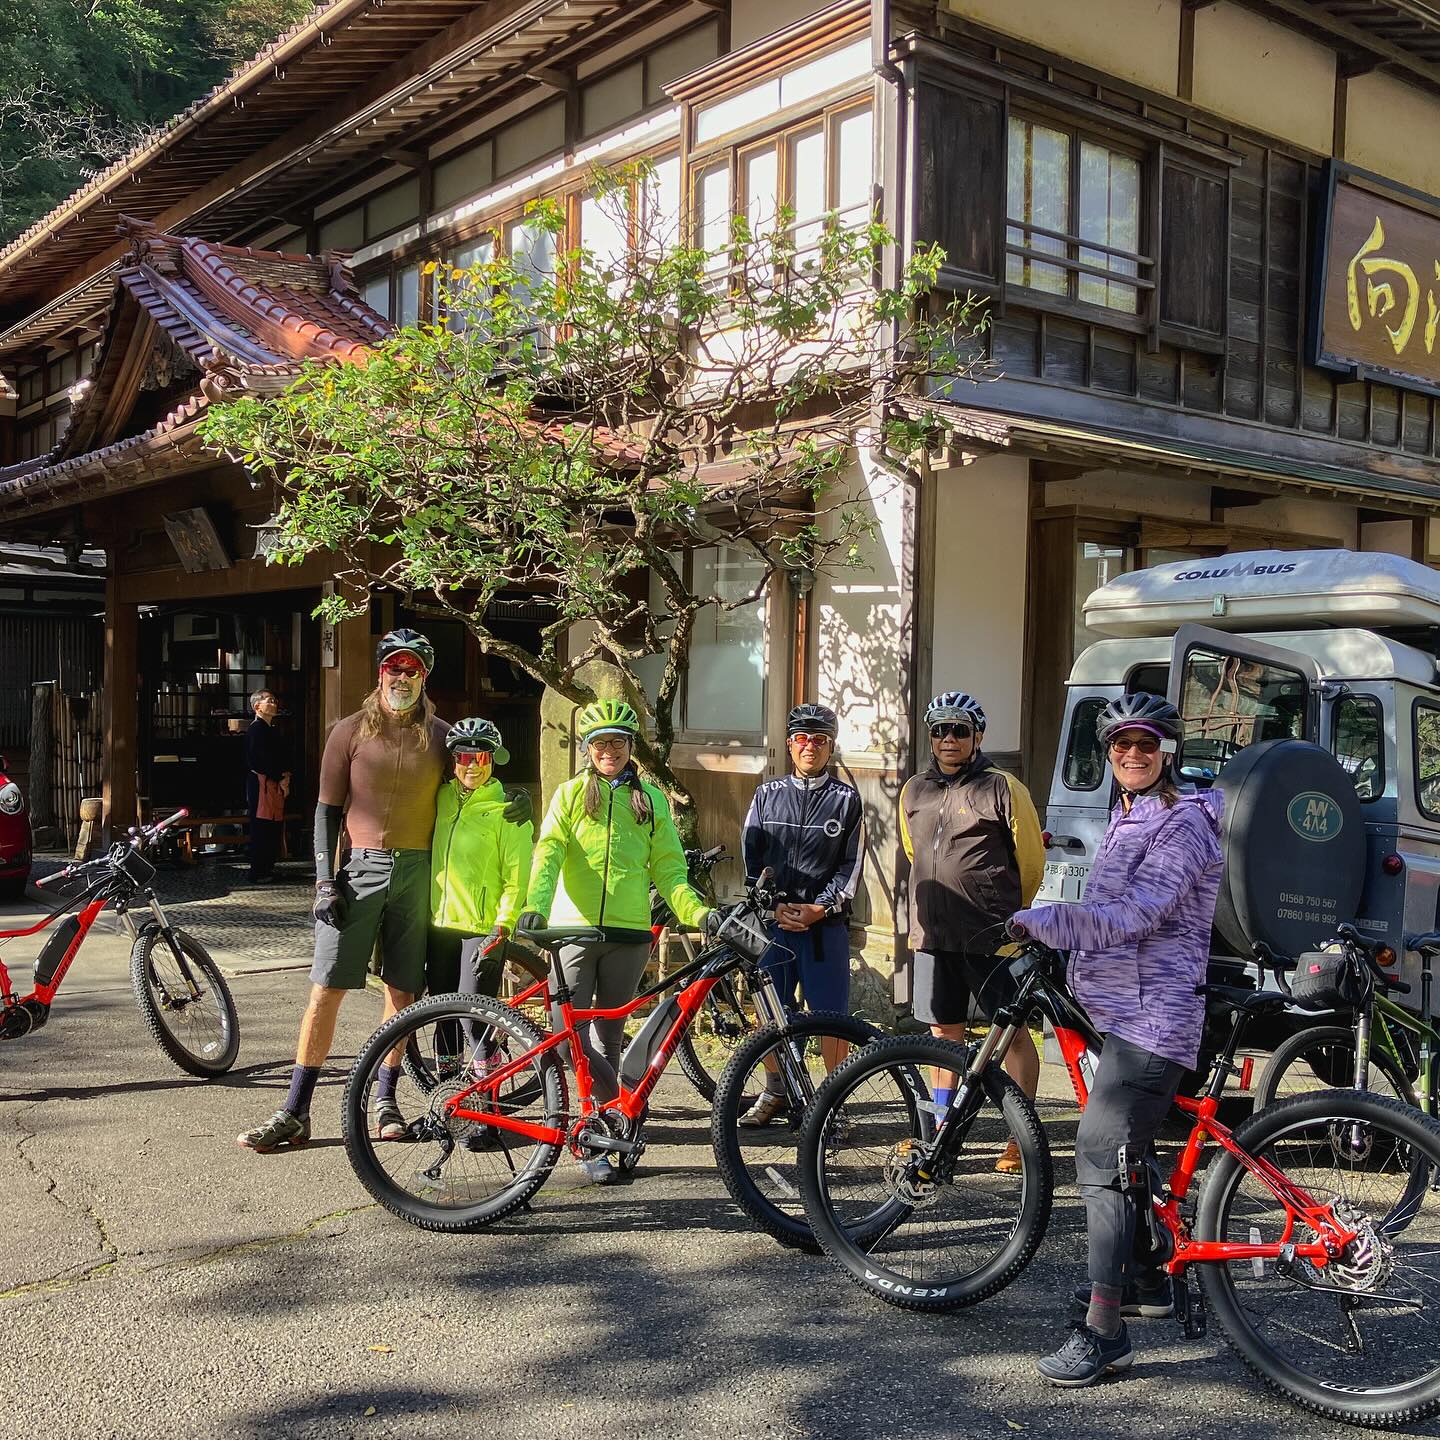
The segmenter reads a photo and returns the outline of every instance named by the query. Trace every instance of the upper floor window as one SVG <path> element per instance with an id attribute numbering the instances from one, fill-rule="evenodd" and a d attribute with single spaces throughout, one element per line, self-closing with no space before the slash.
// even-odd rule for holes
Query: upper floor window
<path id="1" fill-rule="evenodd" d="M 1010 115 L 1007 140 L 1006 282 L 1130 315 L 1142 314 L 1145 294 L 1154 287 L 1148 275 L 1154 262 L 1141 252 L 1143 167 L 1140 157 L 1074 131 L 1018 115 Z"/>
<path id="2" fill-rule="evenodd" d="M 814 261 L 827 218 L 844 225 L 860 225 L 868 219 L 872 176 L 872 116 L 869 102 L 836 109 L 759 141 L 706 157 L 691 172 L 692 214 L 696 244 L 713 251 L 727 243 L 732 217 L 743 216 L 757 238 L 771 234 L 786 210 L 786 228 L 795 247 L 795 264 L 799 269 Z M 723 255 L 711 261 L 717 273 L 726 269 Z"/>

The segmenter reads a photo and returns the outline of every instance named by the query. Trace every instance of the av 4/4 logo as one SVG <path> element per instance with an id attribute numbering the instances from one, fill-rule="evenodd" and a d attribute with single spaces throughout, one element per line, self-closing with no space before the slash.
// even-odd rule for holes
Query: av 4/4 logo
<path id="1" fill-rule="evenodd" d="M 1340 833 L 1343 823 L 1342 811 L 1334 799 L 1320 792 L 1301 792 L 1287 806 L 1287 819 L 1292 830 L 1306 840 L 1317 842 L 1329 841 Z"/>

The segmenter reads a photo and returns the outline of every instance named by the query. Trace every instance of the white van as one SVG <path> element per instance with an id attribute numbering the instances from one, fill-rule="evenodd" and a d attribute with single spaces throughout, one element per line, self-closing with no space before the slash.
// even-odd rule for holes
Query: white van
<path id="1" fill-rule="evenodd" d="M 1066 713 L 1047 811 L 1050 843 L 1040 900 L 1078 900 L 1113 803 L 1111 776 L 1095 732 L 1095 719 L 1108 700 L 1132 690 L 1164 694 L 1180 709 L 1186 727 L 1176 766 L 1192 784 L 1211 784 L 1225 761 L 1253 744 L 1286 739 L 1311 741 L 1329 751 L 1350 778 L 1364 835 L 1362 874 L 1352 878 L 1354 915 L 1304 909 L 1304 933 L 1321 942 L 1341 919 L 1401 951 L 1403 933 L 1436 929 L 1440 909 L 1440 572 L 1389 553 L 1267 551 L 1172 563 L 1121 576 L 1094 592 L 1084 606 L 1087 627 L 1106 636 L 1078 656 L 1067 684 Z M 1242 947 L 1217 935 L 1214 960 L 1222 968 Z M 1408 979 L 1419 976 L 1416 956 L 1401 956 Z"/>

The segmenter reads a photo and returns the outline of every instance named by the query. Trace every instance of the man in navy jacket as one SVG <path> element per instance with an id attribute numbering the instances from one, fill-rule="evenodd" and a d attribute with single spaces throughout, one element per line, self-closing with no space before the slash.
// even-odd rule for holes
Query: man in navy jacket
<path id="1" fill-rule="evenodd" d="M 772 932 L 773 945 L 762 964 L 773 976 L 793 1013 L 797 989 L 810 1011 L 849 1012 L 849 913 L 863 870 L 865 844 L 862 803 L 856 790 L 836 777 L 831 769 L 838 726 L 836 713 L 824 705 L 806 703 L 792 710 L 787 720 L 787 743 L 793 774 L 758 786 L 743 826 L 743 852 L 747 877 L 752 883 L 767 866 L 775 872 L 778 900 Z M 766 1125 L 781 1115 L 786 1103 L 776 1074 L 740 1123 L 753 1126 Z M 828 1070 L 842 1058 L 842 1042 L 822 1038 L 822 1055 Z"/>

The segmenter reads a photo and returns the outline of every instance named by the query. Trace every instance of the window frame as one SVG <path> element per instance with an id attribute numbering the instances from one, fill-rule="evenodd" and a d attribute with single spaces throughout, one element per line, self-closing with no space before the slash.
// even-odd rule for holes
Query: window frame
<path id="1" fill-rule="evenodd" d="M 1339 735 L 1338 722 L 1341 708 L 1348 703 L 1364 704 L 1370 708 L 1377 724 L 1378 744 L 1375 754 L 1377 764 L 1375 793 L 1364 797 L 1356 795 L 1361 804 L 1372 804 L 1384 797 L 1387 780 L 1385 749 L 1385 705 L 1380 697 L 1370 692 L 1350 692 L 1339 697 L 1331 708 L 1330 725 L 1330 752 L 1339 764 L 1340 759 L 1337 748 Z"/>
<path id="2" fill-rule="evenodd" d="M 1005 149 L 1004 200 L 1001 206 L 1000 287 L 1004 297 L 1045 309 L 1071 314 L 1094 323 L 1101 317 L 1106 325 L 1139 333 L 1150 333 L 1157 321 L 1159 267 L 1154 216 L 1154 197 L 1160 180 L 1157 147 L 1086 124 L 1077 117 L 1039 104 L 1006 105 L 1004 117 Z M 1068 182 L 1066 200 L 1069 232 L 1054 231 L 1009 215 L 1009 181 L 1011 157 L 1010 125 L 1013 119 L 1059 131 L 1068 137 Z M 1081 194 L 1082 148 L 1087 142 L 1136 161 L 1139 169 L 1137 207 L 1140 251 L 1134 252 L 1082 237 L 1077 233 Z M 1066 272 L 1065 293 L 1036 288 L 1008 277 L 1012 255 L 1032 264 L 1049 264 Z M 1134 289 L 1137 303 L 1134 312 L 1118 309 L 1079 297 L 1082 276 Z M 1096 251 L 1135 262 L 1136 275 L 1102 269 L 1079 259 L 1080 251 Z M 1063 242 L 1064 252 L 1049 253 L 1013 243 L 1010 237 L 1012 229 Z"/>
<path id="3" fill-rule="evenodd" d="M 1422 797 L 1422 772 L 1420 762 L 1419 716 L 1422 709 L 1431 711 L 1440 716 L 1440 699 L 1417 696 L 1412 703 L 1411 733 L 1413 764 L 1413 792 L 1416 805 L 1420 813 L 1428 819 L 1440 821 L 1440 809 L 1432 809 L 1426 805 Z M 1440 769 L 1434 772 L 1434 778 L 1440 779 Z"/>
<path id="4" fill-rule="evenodd" d="M 793 216 L 786 229 L 793 236 L 804 227 L 827 224 L 833 217 L 843 224 L 855 205 L 844 211 L 839 206 L 840 168 L 837 162 L 839 129 L 846 120 L 868 111 L 874 126 L 873 96 L 867 91 L 861 95 L 846 94 L 808 112 L 781 117 L 768 117 L 769 123 L 737 131 L 706 147 L 683 154 L 684 173 L 682 189 L 686 243 L 700 249 L 703 241 L 703 219 L 699 193 L 701 179 L 723 165 L 728 169 L 728 222 L 749 213 L 750 196 L 745 182 L 746 166 L 750 158 L 768 150 L 775 154 L 777 210 L 794 204 L 792 147 L 797 139 L 819 127 L 825 149 L 825 208 L 819 215 Z M 864 204 L 864 217 L 852 223 L 867 224 L 873 202 L 873 170 L 870 191 Z M 715 275 L 729 274 L 727 267 L 716 266 Z M 797 250 L 797 262 L 803 260 L 805 250 Z"/>
<path id="5" fill-rule="evenodd" d="M 757 728 L 721 730 L 692 724 L 690 716 L 692 665 L 687 665 L 677 700 L 677 739 L 690 744 L 757 746 L 765 743 L 771 684 L 769 658 L 773 632 L 771 609 L 775 597 L 773 574 L 762 598 L 753 602 L 760 615 L 761 631 L 760 641 L 762 665 Z M 685 585 L 694 593 L 696 549 L 684 552 L 682 572 Z M 743 548 L 717 542 L 712 548 L 743 553 Z M 692 637 L 691 660 L 694 654 Z"/>

